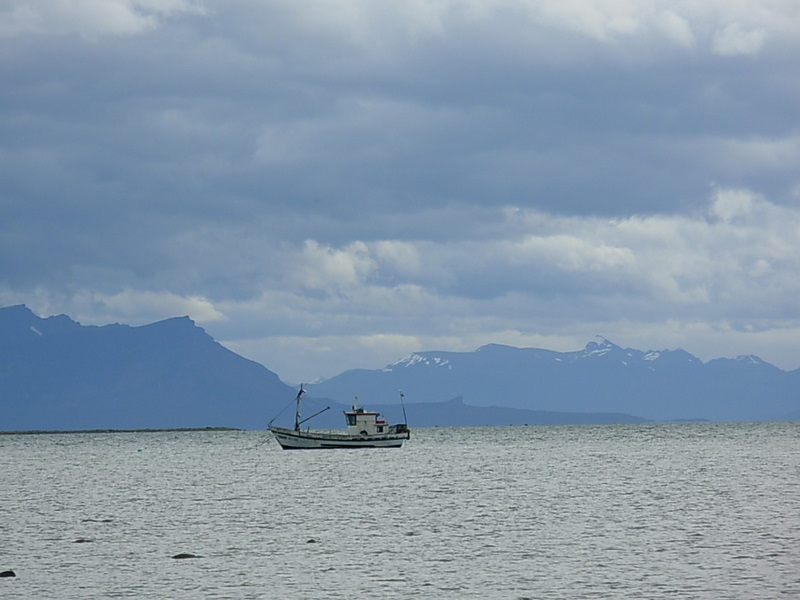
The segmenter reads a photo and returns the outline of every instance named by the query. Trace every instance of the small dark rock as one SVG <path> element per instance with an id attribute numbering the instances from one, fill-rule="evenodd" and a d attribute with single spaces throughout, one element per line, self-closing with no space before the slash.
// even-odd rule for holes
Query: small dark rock
<path id="1" fill-rule="evenodd" d="M 0 572 L 0 577 L 16 577 L 15 571 L 11 570 L 8 570 Z"/>
<path id="2" fill-rule="evenodd" d="M 314 543 L 316 543 L 318 542 L 314 539 L 308 539 L 306 543 L 310 544 Z"/>
<path id="3" fill-rule="evenodd" d="M 109 518 L 100 519 L 90 518 L 89 518 L 82 519 L 82 522 L 91 523 L 109 523 L 113 522 L 113 520 Z"/>
<path id="4" fill-rule="evenodd" d="M 91 543 L 93 540 L 85 538 L 79 538 L 73 541 L 75 542 L 72 543 Z"/>
<path id="5" fill-rule="evenodd" d="M 200 556 L 198 555 L 193 554 L 189 553 L 180 553 L 173 556 L 171 557 L 174 559 L 183 559 L 196 558 L 200 558 Z"/>

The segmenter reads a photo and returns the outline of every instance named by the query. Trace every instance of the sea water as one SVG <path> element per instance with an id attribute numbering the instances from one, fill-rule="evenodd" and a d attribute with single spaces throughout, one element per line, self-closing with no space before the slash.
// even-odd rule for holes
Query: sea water
<path id="1" fill-rule="evenodd" d="M 417 429 L 402 449 L 282 451 L 267 432 L 181 432 L 0 435 L 0 571 L 13 570 L 17 577 L 0 579 L 0 599 L 95 599 L 100 598 L 229 599 L 472 598 L 523 599 L 634 598 L 749 599 L 800 598 L 800 423 L 730 424 L 685 424 Z M 172 558 L 182 552 L 195 558 Z"/>

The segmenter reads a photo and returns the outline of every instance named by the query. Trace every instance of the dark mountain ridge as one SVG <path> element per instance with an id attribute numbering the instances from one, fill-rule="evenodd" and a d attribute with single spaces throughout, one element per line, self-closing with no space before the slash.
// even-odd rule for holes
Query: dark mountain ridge
<path id="1" fill-rule="evenodd" d="M 219 344 L 187 317 L 173 318 L 141 327 L 123 325 L 83 326 L 63 315 L 41 319 L 23 305 L 0 309 L 0 430 L 59 429 L 130 429 L 208 427 L 264 427 L 270 412 L 270 398 L 277 404 L 292 394 L 292 389 L 265 367 L 237 355 Z"/>

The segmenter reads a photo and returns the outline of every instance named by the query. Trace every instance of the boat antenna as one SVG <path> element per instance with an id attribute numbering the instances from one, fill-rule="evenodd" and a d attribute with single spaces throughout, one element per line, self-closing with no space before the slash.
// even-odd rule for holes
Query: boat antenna
<path id="1" fill-rule="evenodd" d="M 404 399 L 404 395 L 402 391 L 399 391 L 401 405 L 404 417 L 404 421 L 407 426 L 408 422 L 407 417 L 406 412 L 403 400 Z"/>
<path id="2" fill-rule="evenodd" d="M 303 388 L 303 384 L 302 383 L 296 397 L 296 402 L 295 423 L 294 430 L 299 432 L 300 428 L 300 403 L 302 394 L 306 392 Z"/>

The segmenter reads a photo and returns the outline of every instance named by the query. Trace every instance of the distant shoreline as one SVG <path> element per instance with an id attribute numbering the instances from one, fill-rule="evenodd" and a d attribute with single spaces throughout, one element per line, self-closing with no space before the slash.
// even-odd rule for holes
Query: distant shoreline
<path id="1" fill-rule="evenodd" d="M 157 428 L 135 429 L 95 429 L 73 430 L 33 430 L 11 431 L 0 431 L 0 435 L 26 435 L 49 434 L 75 434 L 98 433 L 134 433 L 179 432 L 197 432 L 220 431 L 244 431 L 243 429 L 228 427 L 206 427 L 202 428 L 167 428 L 163 429 Z"/>

